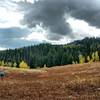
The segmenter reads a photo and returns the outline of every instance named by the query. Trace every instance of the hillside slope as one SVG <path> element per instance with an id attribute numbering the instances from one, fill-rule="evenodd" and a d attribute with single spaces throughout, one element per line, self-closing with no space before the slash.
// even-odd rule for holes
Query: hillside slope
<path id="1" fill-rule="evenodd" d="M 72 42 L 72 43 L 64 45 L 56 45 L 46 44 L 42 44 L 31 46 L 20 48 L 12 50 L 10 50 L 0 51 L 0 65 L 7 66 L 11 66 L 11 67 L 15 65 L 17 66 L 15 67 L 19 67 L 20 62 L 25 61 L 31 69 L 32 68 L 43 67 L 45 64 L 47 67 L 58 66 L 70 64 L 74 63 L 72 62 L 77 62 L 78 64 L 79 60 L 79 55 L 83 55 L 85 59 L 85 62 L 87 62 L 87 56 L 89 56 L 92 60 L 92 54 L 97 51 L 98 51 L 99 58 L 100 56 L 100 38 L 85 38 L 85 39 Z"/>
<path id="2" fill-rule="evenodd" d="M 2 71 L 4 71 L 7 73 L 6 77 L 2 80 L 0 80 L 0 100 L 91 100 L 100 100 L 100 64 L 99 62 L 97 63 L 92 63 L 71 65 L 67 65 L 59 67 L 55 67 L 46 69 L 28 70 L 21 70 L 8 68 L 0 67 L 1 72 Z"/>

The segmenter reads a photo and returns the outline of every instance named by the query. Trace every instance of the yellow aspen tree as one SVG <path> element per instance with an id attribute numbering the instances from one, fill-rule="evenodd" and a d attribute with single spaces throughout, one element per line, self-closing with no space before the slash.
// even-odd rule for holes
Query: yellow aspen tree
<path id="1" fill-rule="evenodd" d="M 19 68 L 28 69 L 29 67 L 26 62 L 22 61 L 21 63 L 20 61 Z"/>

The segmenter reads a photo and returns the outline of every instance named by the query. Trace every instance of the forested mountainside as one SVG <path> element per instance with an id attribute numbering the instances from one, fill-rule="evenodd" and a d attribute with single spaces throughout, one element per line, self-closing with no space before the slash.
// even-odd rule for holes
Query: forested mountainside
<path id="1" fill-rule="evenodd" d="M 100 58 L 100 38 L 84 38 L 86 39 L 75 41 L 74 42 L 64 45 L 57 45 L 45 44 L 41 44 L 33 46 L 25 47 L 12 50 L 11 49 L 3 51 L 0 51 L 0 65 L 8 66 L 12 66 L 13 67 L 14 63 L 17 68 L 22 60 L 23 61 L 27 63 L 30 68 L 43 67 L 45 64 L 48 67 L 64 65 L 69 64 L 75 63 L 79 63 L 80 61 L 80 54 L 82 59 L 83 56 L 84 58 L 84 62 L 86 62 L 90 60 L 91 58 L 93 62 L 95 60 L 93 56 L 99 56 Z"/>

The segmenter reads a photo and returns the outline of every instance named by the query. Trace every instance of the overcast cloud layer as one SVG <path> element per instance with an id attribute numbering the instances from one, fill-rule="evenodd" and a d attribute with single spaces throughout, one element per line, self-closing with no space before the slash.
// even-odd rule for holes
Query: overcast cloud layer
<path id="1" fill-rule="evenodd" d="M 26 7 L 30 5 L 31 8 L 26 11 L 25 10 L 25 14 L 24 18 L 23 23 L 28 25 L 30 28 L 35 27 L 35 25 L 42 23 L 43 27 L 48 29 L 50 32 L 50 34 L 48 34 L 48 38 L 53 39 L 60 39 L 60 36 L 65 36 L 66 34 L 72 37 L 73 37 L 72 31 L 70 26 L 69 23 L 66 23 L 66 20 L 71 17 L 73 17 L 77 19 L 83 20 L 87 22 L 92 26 L 94 26 L 100 28 L 100 1 L 98 0 L 38 0 L 40 1 L 33 3 L 35 4 L 27 3 L 21 3 Z M 57 35 L 55 35 L 56 33 Z M 58 38 L 57 37 L 58 35 Z"/>
<path id="2" fill-rule="evenodd" d="M 26 46 L 40 43 L 47 42 L 59 44 L 63 44 L 67 43 L 76 39 L 81 39 L 88 36 L 89 37 L 95 36 L 96 37 L 100 37 L 100 0 L 0 0 L 0 49 L 7 48 L 14 48 Z"/>

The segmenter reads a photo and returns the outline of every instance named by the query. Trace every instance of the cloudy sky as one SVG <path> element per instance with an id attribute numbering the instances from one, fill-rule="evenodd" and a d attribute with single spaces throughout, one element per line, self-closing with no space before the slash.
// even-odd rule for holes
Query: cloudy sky
<path id="1" fill-rule="evenodd" d="M 54 44 L 65 44 L 74 40 L 82 39 L 85 37 L 100 37 L 100 0 L 0 0 L 0 50 L 3 50 L 9 48 L 17 48 L 25 46 L 32 45 L 40 43 L 44 43 L 48 42 Z"/>

